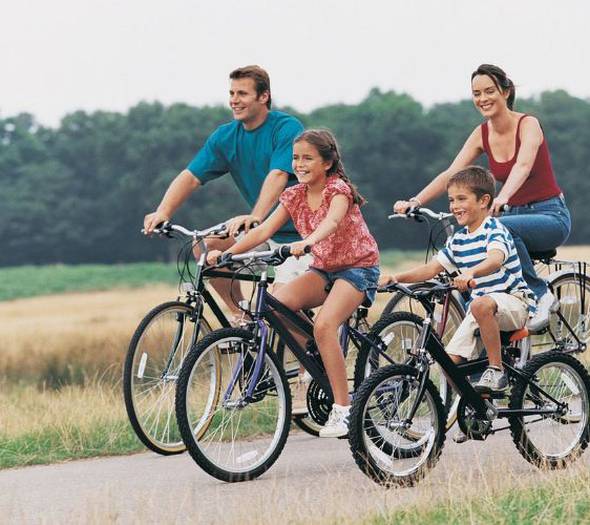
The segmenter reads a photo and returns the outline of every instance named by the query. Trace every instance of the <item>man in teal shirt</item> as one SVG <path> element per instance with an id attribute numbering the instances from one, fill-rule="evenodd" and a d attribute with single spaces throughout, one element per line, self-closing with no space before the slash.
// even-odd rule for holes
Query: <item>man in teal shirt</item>
<path id="1" fill-rule="evenodd" d="M 207 140 L 203 147 L 185 169 L 171 183 L 156 211 L 147 215 L 144 220 L 144 228 L 149 235 L 160 222 L 170 220 L 172 216 L 193 191 L 210 181 L 229 172 L 239 190 L 252 209 L 250 214 L 235 217 L 229 221 L 230 233 L 234 233 L 243 225 L 247 231 L 253 222 L 261 222 L 275 206 L 281 193 L 287 185 L 295 184 L 296 180 L 292 172 L 292 141 L 303 129 L 301 122 L 288 114 L 271 110 L 271 99 L 270 82 L 267 72 L 258 66 L 247 66 L 230 72 L 230 95 L 229 104 L 235 120 L 219 127 Z M 229 279 L 215 279 L 210 282 L 235 315 L 241 313 L 231 299 L 230 288 L 231 284 Z M 289 243 L 300 239 L 292 223 L 287 223 L 272 239 L 278 243 Z M 305 261 L 299 261 L 300 268 L 289 268 L 288 263 L 278 268 L 277 282 L 286 282 L 304 270 Z M 213 240 L 207 244 L 210 249 L 225 250 L 235 241 L 231 238 L 223 241 Z M 298 264 L 294 259 L 290 265 Z"/>

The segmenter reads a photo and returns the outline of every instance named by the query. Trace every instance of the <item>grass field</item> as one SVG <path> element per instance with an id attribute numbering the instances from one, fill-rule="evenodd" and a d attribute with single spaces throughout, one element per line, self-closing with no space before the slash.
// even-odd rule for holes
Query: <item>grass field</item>
<path id="1" fill-rule="evenodd" d="M 0 270 L 1 289 L 0 318 L 0 468 L 107 454 L 119 454 L 143 449 L 128 425 L 122 401 L 120 382 L 122 365 L 131 335 L 142 317 L 155 305 L 178 297 L 174 266 L 154 263 L 118 266 L 66 266 L 10 268 Z M 402 253 L 383 253 L 383 266 L 398 270 L 420 261 L 422 255 L 416 252 Z M 590 259 L 590 247 L 566 247 L 560 250 L 560 257 Z M 382 294 L 370 315 L 374 321 L 389 297 Z"/>

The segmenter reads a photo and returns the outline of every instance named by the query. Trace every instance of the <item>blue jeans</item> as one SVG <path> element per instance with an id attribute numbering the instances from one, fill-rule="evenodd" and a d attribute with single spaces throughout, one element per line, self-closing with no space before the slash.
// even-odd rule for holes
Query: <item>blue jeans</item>
<path id="1" fill-rule="evenodd" d="M 547 292 L 547 285 L 545 280 L 537 276 L 529 252 L 546 251 L 554 249 L 563 244 L 569 236 L 571 229 L 571 217 L 562 195 L 547 200 L 520 206 L 515 206 L 500 217 L 500 222 L 509 230 L 513 237 L 522 268 L 523 276 L 528 286 L 535 294 L 539 298 Z"/>

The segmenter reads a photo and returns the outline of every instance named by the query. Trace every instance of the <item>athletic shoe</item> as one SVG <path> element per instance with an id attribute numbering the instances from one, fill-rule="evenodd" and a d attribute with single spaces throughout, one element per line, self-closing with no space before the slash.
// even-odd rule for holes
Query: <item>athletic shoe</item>
<path id="1" fill-rule="evenodd" d="M 554 311 L 559 304 L 557 300 L 548 289 L 547 292 L 538 300 L 536 313 L 527 323 L 527 328 L 532 332 L 537 332 L 546 327 L 549 323 L 550 314 Z"/>
<path id="2" fill-rule="evenodd" d="M 334 403 L 326 424 L 319 432 L 319 437 L 326 438 L 334 438 L 346 436 L 348 433 L 350 406 L 344 407 Z"/>
<path id="3" fill-rule="evenodd" d="M 504 391 L 508 386 L 508 380 L 506 375 L 503 371 L 493 367 L 488 367 L 484 372 L 481 378 L 474 386 L 475 390 L 481 393 L 498 393 Z"/>

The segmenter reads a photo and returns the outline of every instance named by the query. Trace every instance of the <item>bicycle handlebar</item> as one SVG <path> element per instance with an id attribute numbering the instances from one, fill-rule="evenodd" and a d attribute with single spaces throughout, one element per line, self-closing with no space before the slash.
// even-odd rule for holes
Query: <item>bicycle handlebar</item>
<path id="1" fill-rule="evenodd" d="M 427 208 L 423 207 L 415 207 L 410 209 L 405 213 L 396 213 L 388 216 L 388 219 L 394 219 L 399 218 L 408 219 L 412 218 L 419 221 L 421 217 L 427 217 L 439 221 L 452 218 L 454 214 L 450 213 L 440 212 L 435 212 Z"/>
<path id="2" fill-rule="evenodd" d="M 219 267 L 228 266 L 233 263 L 240 262 L 262 261 L 274 266 L 282 264 L 287 258 L 291 256 L 291 248 L 288 244 L 272 250 L 245 252 L 241 254 L 223 254 L 218 258 L 216 266 Z M 310 253 L 311 249 L 311 246 L 305 246 L 304 253 Z"/>
<path id="3" fill-rule="evenodd" d="M 227 223 L 225 222 L 217 224 L 204 230 L 190 230 L 180 225 L 166 221 L 156 226 L 153 233 L 170 237 L 170 233 L 173 231 L 177 232 L 187 237 L 190 237 L 196 240 L 203 239 L 210 236 L 226 237 L 229 235 L 227 229 Z M 245 230 L 245 226 L 243 224 L 237 231 L 241 232 Z M 146 234 L 145 229 L 141 229 L 141 233 Z M 251 225 L 254 227 L 258 225 L 256 222 Z"/>

